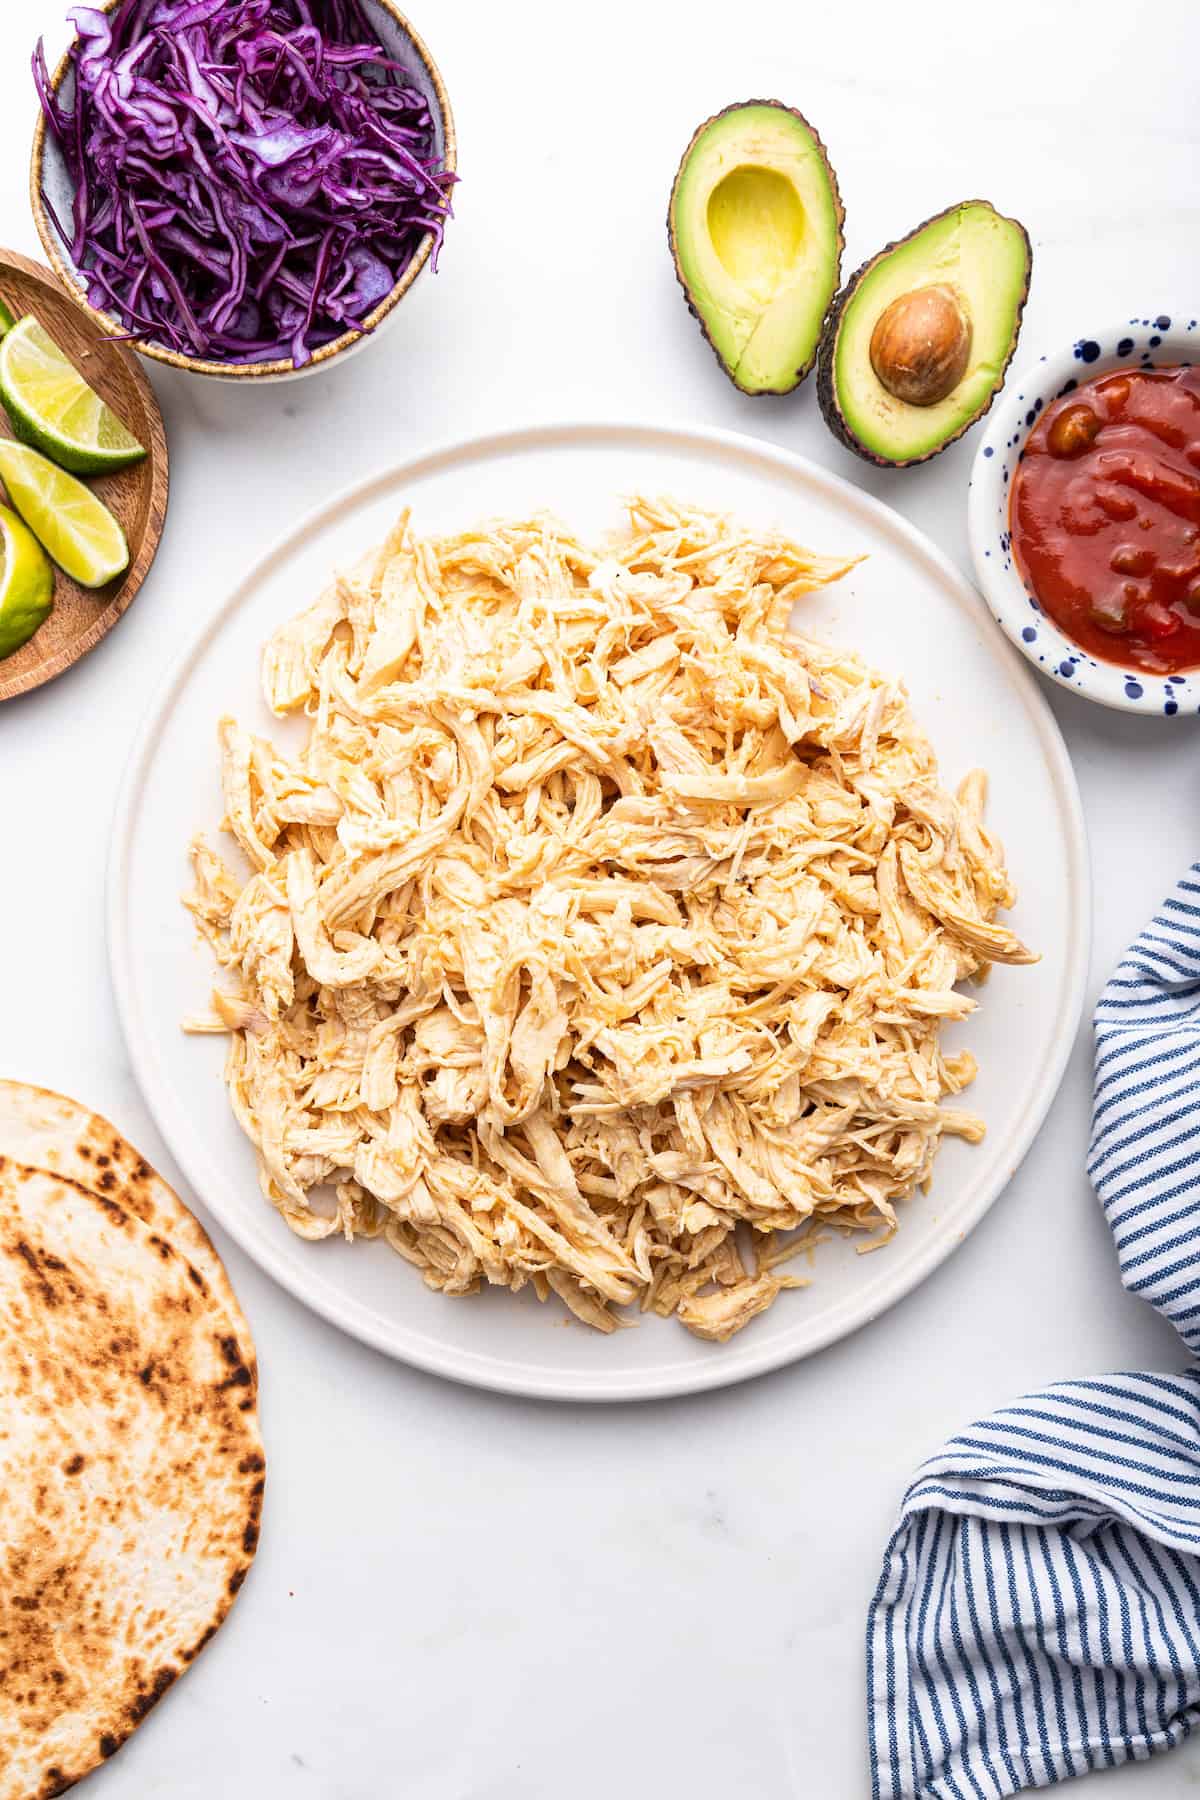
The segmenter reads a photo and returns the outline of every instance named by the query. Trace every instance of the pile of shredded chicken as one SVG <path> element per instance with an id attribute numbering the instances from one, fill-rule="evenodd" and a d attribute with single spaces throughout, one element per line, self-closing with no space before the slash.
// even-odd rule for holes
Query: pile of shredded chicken
<path id="1" fill-rule="evenodd" d="M 257 1148 L 262 1190 L 300 1236 L 382 1236 L 439 1291 L 466 1295 L 489 1283 L 556 1294 L 587 1324 L 611 1332 L 631 1302 L 721 1341 L 799 1282 L 779 1267 L 825 1223 L 884 1242 L 897 1225 L 895 1202 L 927 1181 L 943 1134 L 980 1139 L 981 1120 L 944 1102 L 974 1077 L 972 1056 L 942 1054 L 940 1026 L 973 1010 L 955 983 L 1031 954 L 993 915 L 1014 898 L 1000 848 L 983 826 L 984 775 L 948 794 L 900 687 L 843 650 L 787 632 L 793 601 L 850 567 L 691 508 L 637 498 L 619 541 L 589 550 L 544 516 L 419 541 L 403 516 L 390 538 L 269 641 L 262 676 L 272 712 L 307 716 L 307 743 L 291 757 L 226 718 L 220 724 L 226 824 L 254 871 L 239 877 L 199 838 L 189 907 L 228 976 L 209 1013 L 188 1027 L 231 1032 L 225 1079 L 237 1118 Z"/>

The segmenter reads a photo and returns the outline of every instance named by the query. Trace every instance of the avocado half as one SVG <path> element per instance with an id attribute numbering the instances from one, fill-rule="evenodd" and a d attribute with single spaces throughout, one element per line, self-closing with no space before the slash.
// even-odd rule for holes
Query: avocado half
<path id="1" fill-rule="evenodd" d="M 820 137 L 801 114 L 777 101 L 753 100 L 732 105 L 701 124 L 684 152 L 673 184 L 668 215 L 668 234 L 677 275 L 690 308 L 727 374 L 743 392 L 784 394 L 794 388 L 813 367 L 824 321 L 840 279 L 843 213 L 837 182 Z"/>
<path id="2" fill-rule="evenodd" d="M 944 210 L 880 251 L 852 276 L 834 302 L 821 339 L 817 397 L 829 429 L 852 451 L 876 465 L 903 467 L 926 461 L 956 439 L 987 411 L 1000 388 L 1016 345 L 1029 288 L 1032 256 L 1028 233 L 1018 221 L 1002 216 L 985 200 L 967 200 Z M 910 349 L 909 368 L 890 371 L 879 355 L 890 323 L 911 299 L 917 306 L 931 294 L 965 325 L 968 340 L 963 357 L 943 362 L 954 381 L 947 392 L 933 379 L 931 398 L 919 405 L 897 395 L 925 351 L 936 364 L 935 347 L 926 342 Z M 893 386 L 881 380 L 880 367 Z"/>

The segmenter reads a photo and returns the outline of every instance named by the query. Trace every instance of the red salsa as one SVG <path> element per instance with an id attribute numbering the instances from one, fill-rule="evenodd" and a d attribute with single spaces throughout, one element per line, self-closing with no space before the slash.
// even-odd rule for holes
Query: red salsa
<path id="1" fill-rule="evenodd" d="M 1009 526 L 1017 569 L 1045 613 L 1086 652 L 1105 661 L 1162 675 L 1200 667 L 1200 369 L 1189 367 L 1121 371 L 1089 381 L 1047 407 L 1031 430 L 1012 485 Z"/>

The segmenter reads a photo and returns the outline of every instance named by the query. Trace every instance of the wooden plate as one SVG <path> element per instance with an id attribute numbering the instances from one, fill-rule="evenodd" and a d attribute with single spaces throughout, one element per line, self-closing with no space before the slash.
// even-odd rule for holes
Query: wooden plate
<path id="1" fill-rule="evenodd" d="M 32 312 L 53 339 L 147 449 L 147 457 L 129 468 L 85 480 L 122 523 L 129 545 L 130 561 L 125 573 L 101 589 L 85 589 L 56 567 L 54 608 L 30 641 L 0 663 L 0 702 L 35 688 L 60 674 L 95 647 L 128 609 L 145 579 L 161 537 L 168 501 L 168 455 L 162 418 L 155 395 L 139 361 L 126 345 L 113 342 L 62 289 L 49 270 L 14 252 L 0 250 L 0 296 L 16 317 Z M 12 437 L 7 419 L 0 410 L 0 435 Z"/>

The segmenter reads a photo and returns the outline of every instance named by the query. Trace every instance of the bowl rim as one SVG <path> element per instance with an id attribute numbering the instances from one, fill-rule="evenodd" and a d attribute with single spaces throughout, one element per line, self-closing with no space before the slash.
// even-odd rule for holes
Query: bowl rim
<path id="1" fill-rule="evenodd" d="M 80 287 L 79 273 L 65 255 L 43 200 L 42 183 L 47 124 L 45 115 L 39 106 L 33 137 L 29 174 L 30 203 L 36 229 L 53 272 L 70 295 L 108 335 L 124 338 L 142 355 L 185 372 L 228 379 L 275 379 L 311 372 L 366 341 L 398 305 L 432 255 L 433 233 L 427 230 L 392 289 L 368 316 L 361 328 L 352 329 L 314 351 L 308 364 L 298 371 L 289 358 L 244 362 L 229 362 L 190 356 L 151 342 L 129 339 L 124 323 L 115 314 L 92 305 Z M 425 42 L 394 0 L 374 0 L 396 23 L 412 45 L 428 76 L 442 116 L 445 172 L 454 175 L 457 167 L 457 141 L 451 105 L 443 78 Z M 67 73 L 76 38 L 64 52 L 50 77 L 50 88 L 56 94 Z M 106 13 L 115 10 L 122 0 L 97 0 L 97 10 Z"/>
<path id="2" fill-rule="evenodd" d="M 1009 487 L 1003 473 L 1018 457 L 1032 427 L 1028 413 L 1047 386 L 1057 398 L 1064 382 L 1074 378 L 1080 384 L 1124 368 L 1161 367 L 1200 362 L 1200 307 L 1162 306 L 1151 312 L 1112 319 L 1023 365 L 994 407 L 974 456 L 967 491 L 967 533 L 976 579 L 991 613 L 1010 640 L 1042 675 L 1095 703 L 1116 710 L 1160 717 L 1194 716 L 1200 709 L 1200 667 L 1167 677 L 1093 657 L 1056 625 L 1025 585 L 1011 557 L 995 557 L 998 502 L 1007 539 Z M 1126 339 L 1132 339 L 1133 349 L 1120 355 L 1114 347 Z M 1037 639 L 1031 642 L 1024 634 L 1036 616 Z M 1144 334 L 1156 335 L 1160 342 L 1150 348 Z M 1085 346 L 1101 346 L 1090 358 L 1084 354 Z"/>

